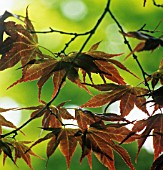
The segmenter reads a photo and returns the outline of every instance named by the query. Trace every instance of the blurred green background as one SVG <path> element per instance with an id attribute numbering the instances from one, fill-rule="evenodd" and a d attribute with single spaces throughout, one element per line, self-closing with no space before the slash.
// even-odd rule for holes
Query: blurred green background
<path id="1" fill-rule="evenodd" d="M 29 16 L 33 23 L 36 31 L 48 31 L 50 26 L 54 29 L 70 32 L 82 33 L 90 30 L 95 24 L 105 7 L 107 0 L 0 0 L 0 11 L 2 15 L 5 9 L 6 10 L 19 15 L 25 16 L 25 10 L 28 4 L 29 6 Z M 162 8 L 153 7 L 152 0 L 147 0 L 146 7 L 143 7 L 143 0 L 111 0 L 111 10 L 126 31 L 134 31 L 139 29 L 145 24 L 147 24 L 146 29 L 153 30 L 162 18 Z M 0 84 L 1 88 L 0 99 L 0 107 L 21 107 L 37 105 L 39 104 L 37 99 L 38 91 L 36 82 L 29 82 L 20 84 L 8 90 L 5 89 L 15 81 L 21 77 L 21 72 L 17 70 L 18 65 L 13 68 L 0 72 Z M 89 49 L 91 45 L 99 41 L 102 41 L 98 49 L 110 53 L 124 53 L 123 57 L 118 57 L 118 60 L 122 62 L 125 66 L 140 77 L 142 78 L 142 76 L 139 68 L 131 56 L 127 61 L 123 60 L 129 51 L 123 42 L 123 37 L 117 32 L 119 30 L 114 22 L 108 14 L 101 24 L 96 33 L 84 49 L 85 51 Z M 70 100 L 69 105 L 79 106 L 85 102 L 90 98 L 89 94 L 75 85 L 68 81 L 57 98 L 54 104 L 56 105 L 64 101 Z M 38 34 L 39 44 L 49 49 L 54 52 L 60 52 L 64 47 L 65 43 L 71 39 L 71 36 L 67 35 L 63 35 L 55 33 L 49 34 Z M 143 52 L 138 54 L 138 57 L 145 71 L 149 74 L 157 70 L 159 63 L 162 58 L 162 49 L 160 48 L 152 53 L 148 52 Z M 40 120 L 35 120 L 22 130 L 26 133 L 26 137 L 20 134 L 16 139 L 34 141 L 39 137 L 40 129 L 34 127 L 40 127 Z M 65 159 L 58 149 L 55 154 L 49 159 L 47 170 L 66 170 L 66 165 Z M 139 157 L 138 162 L 135 166 L 137 170 L 148 170 L 153 162 L 153 155 L 146 150 L 142 149 Z M 81 149 L 77 148 L 71 163 L 71 170 L 89 169 L 86 157 L 80 166 L 79 161 L 81 153 Z M 12 112 L 8 113 L 10 120 L 19 126 L 30 117 L 30 112 L 26 111 L 16 113 Z M 49 101 L 53 90 L 53 86 L 50 79 L 43 88 L 42 97 L 44 100 Z M 86 37 L 78 37 L 68 48 L 67 52 L 78 51 L 81 47 Z M 45 170 L 46 163 L 47 162 L 36 158 L 32 158 L 32 162 L 34 169 Z M 125 170 L 129 169 L 120 157 L 115 152 L 115 163 L 117 170 Z M 33 148 L 34 152 L 41 156 L 46 158 L 46 142 L 45 142 Z M 136 143 L 132 143 L 132 144 L 125 146 L 132 158 L 133 163 L 136 155 L 137 147 Z M 141 81 L 122 71 L 121 73 L 129 84 L 136 85 Z M 15 166 L 14 166 L 11 160 L 7 159 L 5 166 L 0 163 L 0 169 L 10 170 L 19 169 Z M 106 169 L 93 155 L 93 170 Z M 29 168 L 21 159 L 17 164 L 21 170 L 28 170 Z M 133 48 L 140 42 L 134 39 L 129 39 L 129 40 Z M 95 78 L 97 84 L 101 80 L 96 76 Z M 163 30 L 163 22 L 158 29 L 159 30 Z M 156 33 L 155 36 L 159 37 L 161 33 Z M 102 107 L 95 111 L 102 111 Z M 161 0 L 156 2 L 160 3 L 163 1 Z M 94 94 L 98 92 L 93 91 Z M 5 129 L 4 132 L 9 131 Z M 46 50 L 45 53 L 49 54 Z"/>

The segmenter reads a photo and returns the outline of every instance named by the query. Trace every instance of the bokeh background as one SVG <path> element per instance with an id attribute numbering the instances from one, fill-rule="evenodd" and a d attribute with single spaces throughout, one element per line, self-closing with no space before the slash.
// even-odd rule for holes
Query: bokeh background
<path id="1" fill-rule="evenodd" d="M 26 8 L 29 4 L 29 16 L 33 23 L 36 31 L 48 31 L 50 26 L 54 29 L 69 32 L 83 33 L 89 31 L 95 24 L 105 7 L 107 0 L 0 0 L 0 15 L 2 15 L 6 9 L 7 11 L 24 16 Z M 143 0 L 111 0 L 111 10 L 126 31 L 135 31 L 141 28 L 145 24 L 147 24 L 146 29 L 153 30 L 162 18 L 163 10 L 153 5 L 152 0 L 147 0 L 146 7 L 143 7 Z M 29 82 L 20 84 L 8 90 L 5 89 L 15 81 L 21 77 L 21 72 L 16 69 L 20 66 L 18 65 L 14 66 L 16 67 L 0 72 L 0 85 L 1 89 L 0 96 L 0 107 L 5 107 L 9 108 L 14 107 L 23 107 L 37 105 L 39 104 L 37 99 L 38 91 L 36 82 Z M 141 78 L 142 76 L 139 68 L 132 57 L 125 61 L 123 60 L 129 51 L 123 42 L 123 37 L 119 34 L 117 26 L 108 14 L 101 24 L 96 33 L 84 49 L 85 51 L 89 49 L 91 45 L 99 41 L 102 41 L 98 49 L 110 53 L 124 53 L 123 57 L 118 57 L 118 60 L 122 62 L 125 66 Z M 57 98 L 54 104 L 56 105 L 64 101 L 71 100 L 68 107 L 79 106 L 85 102 L 90 98 L 89 94 L 75 85 L 68 81 Z M 149 141 L 140 153 L 137 164 L 134 163 L 134 159 L 136 155 L 137 147 L 136 143 L 124 146 L 128 151 L 137 170 L 148 170 L 153 162 L 151 136 Z M 71 39 L 71 36 L 67 35 L 63 35 L 56 33 L 52 33 L 48 34 L 38 34 L 39 44 L 54 52 L 60 52 L 64 47 L 65 43 Z M 152 53 L 148 52 L 143 52 L 138 54 L 139 59 L 145 71 L 150 74 L 158 69 L 158 66 L 162 58 L 162 53 L 163 49 L 161 47 Z M 27 140 L 34 141 L 45 133 L 40 134 L 40 129 L 35 127 L 40 127 L 40 119 L 34 121 L 22 130 L 26 133 L 26 136 L 20 135 L 16 136 L 18 140 Z M 50 170 L 63 170 L 67 169 L 65 159 L 58 149 L 48 162 L 47 169 Z M 3 114 L 9 120 L 19 126 L 30 117 L 30 111 L 19 111 L 17 112 L 10 112 Z M 71 161 L 71 170 L 88 170 L 89 168 L 86 158 L 85 158 L 80 166 L 79 161 L 81 153 L 81 149 L 78 147 Z M 44 100 L 49 101 L 53 90 L 53 86 L 50 79 L 43 88 L 42 97 Z M 81 47 L 86 37 L 78 37 L 68 48 L 67 52 L 78 51 Z M 32 158 L 33 169 L 46 170 L 46 161 L 35 158 Z M 115 164 L 118 170 L 125 170 L 129 169 L 120 157 L 115 152 Z M 34 151 L 39 155 L 46 158 L 46 142 L 45 142 L 33 148 Z M 122 71 L 121 73 L 129 84 L 136 85 L 141 81 Z M 11 170 L 19 169 L 8 158 L 4 167 L 0 162 L 0 169 Z M 93 170 L 106 169 L 93 155 Z M 131 118 L 137 116 L 143 119 L 146 115 L 137 109 L 133 111 Z M 23 161 L 19 160 L 17 164 L 21 170 L 28 170 L 29 168 Z M 129 39 L 132 46 L 134 48 L 139 41 L 134 39 Z M 118 112 L 118 102 L 111 107 L 112 111 Z M 102 112 L 103 108 L 98 108 L 95 112 Z M 159 30 L 163 30 L 163 22 L 158 29 Z M 159 37 L 162 33 L 155 33 L 154 36 Z M 96 76 L 95 78 L 97 83 L 101 80 Z M 4 133 L 10 130 L 8 129 L 4 129 Z M 158 0 L 157 3 L 162 3 L 162 0 Z M 45 49 L 44 53 L 50 54 Z M 97 91 L 91 91 L 96 95 Z M 2 154 L 0 158 L 2 160 Z"/>

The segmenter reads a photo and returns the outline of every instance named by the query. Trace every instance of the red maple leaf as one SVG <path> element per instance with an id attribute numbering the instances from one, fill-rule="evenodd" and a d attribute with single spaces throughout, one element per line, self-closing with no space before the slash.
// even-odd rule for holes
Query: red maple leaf
<path id="1" fill-rule="evenodd" d="M 140 109 L 147 114 L 148 114 L 148 112 L 145 105 L 146 101 L 145 97 L 142 95 L 147 94 L 148 90 L 140 87 L 135 87 L 127 85 L 106 84 L 105 84 L 100 84 L 102 85 L 89 85 L 99 90 L 104 91 L 108 91 L 108 92 L 100 94 L 98 94 L 94 96 L 87 102 L 80 107 L 97 107 L 102 106 L 106 104 L 108 104 L 108 106 L 113 103 L 119 100 L 120 100 L 120 110 L 122 117 L 127 116 L 134 107 L 134 104 Z"/>

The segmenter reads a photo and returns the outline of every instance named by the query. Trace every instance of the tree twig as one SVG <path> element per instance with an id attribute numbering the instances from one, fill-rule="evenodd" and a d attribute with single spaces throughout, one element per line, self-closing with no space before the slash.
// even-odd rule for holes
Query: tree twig
<path id="1" fill-rule="evenodd" d="M 142 73 L 145 84 L 145 86 L 149 89 L 147 90 L 151 91 L 150 87 L 146 79 L 146 73 L 143 68 L 140 62 L 139 61 L 137 56 L 133 53 L 133 55 L 132 53 L 133 57 L 138 65 Z M 108 13 L 109 13 L 111 17 L 115 22 L 121 31 L 121 32 L 125 32 L 122 27 L 120 23 L 118 21 L 113 14 L 110 9 L 108 9 Z M 126 38 L 124 34 L 123 36 L 124 40 L 124 42 L 128 47 L 131 52 L 133 51 L 129 42 Z"/>
<path id="2" fill-rule="evenodd" d="M 163 7 L 163 5 L 161 4 L 157 4 L 155 0 L 153 0 L 153 2 L 154 6 L 159 7 Z"/>
<path id="3" fill-rule="evenodd" d="M 73 36 L 71 35 L 76 36 L 84 36 L 90 34 L 90 31 L 84 32 L 85 33 L 80 33 L 68 32 L 59 30 L 55 30 L 50 27 L 49 29 L 51 30 L 47 31 L 39 31 L 29 30 L 29 32 L 33 34 L 37 33 L 42 34 L 55 33 L 59 33 L 64 35 L 68 35 Z"/>

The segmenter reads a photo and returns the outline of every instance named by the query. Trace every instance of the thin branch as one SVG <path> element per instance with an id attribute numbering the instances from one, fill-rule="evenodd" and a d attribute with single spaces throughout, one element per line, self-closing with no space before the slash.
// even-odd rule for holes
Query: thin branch
<path id="1" fill-rule="evenodd" d="M 148 89 L 150 91 L 151 91 L 150 87 L 147 81 L 145 75 L 146 77 L 146 73 L 143 68 L 139 61 L 137 56 L 133 53 L 133 57 L 137 63 L 142 73 L 144 79 L 145 85 Z M 115 22 L 121 31 L 121 32 L 125 32 L 124 31 L 122 27 L 118 21 L 112 13 L 110 9 L 108 9 L 108 13 L 109 13 L 111 17 Z M 123 36 L 124 40 L 124 42 L 128 47 L 131 52 L 133 52 L 133 51 L 130 44 L 126 38 L 124 34 Z"/>
<path id="2" fill-rule="evenodd" d="M 159 5 L 161 4 L 157 4 L 155 0 L 153 0 L 153 4 L 158 7 L 163 7 L 163 4 Z"/>
<path id="3" fill-rule="evenodd" d="M 153 0 L 153 5 L 157 7 L 163 7 L 163 5 L 157 4 L 155 0 Z M 147 0 L 144 0 L 143 5 L 143 7 L 145 7 Z"/>
<path id="4" fill-rule="evenodd" d="M 75 36 L 71 38 L 65 45 L 64 49 L 61 50 L 58 54 L 58 55 L 63 54 L 65 54 L 66 49 L 67 49 L 72 42 L 79 36 L 75 35 L 73 35 Z"/>
<path id="5" fill-rule="evenodd" d="M 73 36 L 71 35 L 76 36 L 84 36 L 90 34 L 90 31 L 89 31 L 82 33 L 78 33 L 68 32 L 57 30 L 55 30 L 50 27 L 49 29 L 51 30 L 47 31 L 39 31 L 29 30 L 29 32 L 33 34 L 38 33 L 42 34 L 55 33 L 59 33 L 64 35 L 68 35 Z"/>
<path id="6" fill-rule="evenodd" d="M 145 23 L 138 31 L 146 32 L 151 33 L 159 32 L 163 33 L 163 31 L 159 30 L 157 30 L 160 25 L 163 21 L 163 20 L 162 18 L 153 30 L 151 30 L 143 29 L 147 26 L 146 25 Z"/>
<path id="7" fill-rule="evenodd" d="M 144 8 L 146 4 L 146 0 L 144 0 L 143 6 Z"/>
<path id="8" fill-rule="evenodd" d="M 73 36 L 65 45 L 64 49 L 60 51 L 57 55 L 59 56 L 61 54 L 65 54 L 66 49 L 67 49 L 72 42 L 78 37 L 81 36 L 85 36 L 90 34 L 92 30 L 82 33 L 78 33 L 68 32 L 58 30 L 54 30 L 54 29 L 50 27 L 49 29 L 51 30 L 47 31 L 42 31 L 28 30 L 30 33 L 34 34 L 39 33 L 44 34 L 53 33 L 57 33 L 65 35 Z"/>
<path id="9" fill-rule="evenodd" d="M 0 135 L 0 138 L 6 138 L 4 137 L 8 136 L 12 134 L 17 134 L 17 132 L 27 125 L 29 123 L 36 118 L 37 118 L 37 116 L 47 109 L 47 104 L 46 106 L 42 108 L 39 112 L 29 119 L 19 127 L 16 129 L 9 132 L 5 134 Z M 13 136 L 15 137 L 17 135 Z"/>

